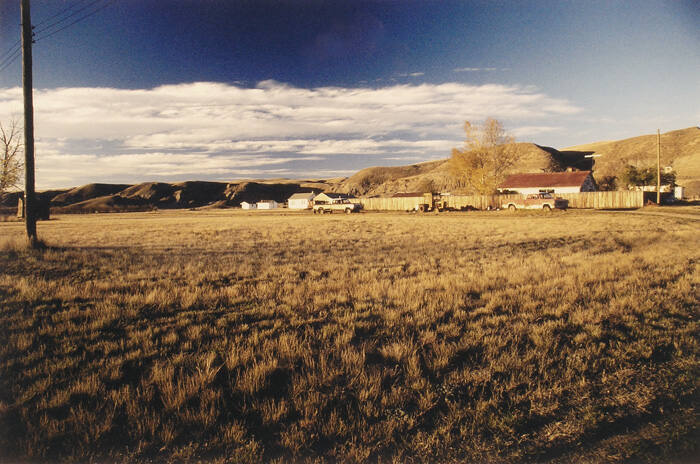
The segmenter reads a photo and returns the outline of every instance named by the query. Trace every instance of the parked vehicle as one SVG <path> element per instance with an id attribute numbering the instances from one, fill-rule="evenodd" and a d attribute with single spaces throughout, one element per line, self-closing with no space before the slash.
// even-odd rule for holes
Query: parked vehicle
<path id="1" fill-rule="evenodd" d="M 512 211 L 519 209 L 542 209 L 548 211 L 554 209 L 566 209 L 568 206 L 568 200 L 559 197 L 555 197 L 548 193 L 540 193 L 536 194 L 529 194 L 524 199 L 512 200 L 502 205 L 503 208 L 507 208 Z"/>
<path id="2" fill-rule="evenodd" d="M 335 211 L 345 212 L 347 214 L 358 212 L 362 209 L 362 205 L 357 203 L 353 203 L 346 199 L 342 199 L 344 200 L 335 201 L 331 203 L 318 203 L 313 205 L 313 210 L 314 214 L 332 213 Z"/>
<path id="3" fill-rule="evenodd" d="M 441 212 L 449 209 L 448 204 L 447 198 L 441 194 L 433 193 L 424 193 L 423 196 L 423 201 L 414 208 L 413 212 Z"/>

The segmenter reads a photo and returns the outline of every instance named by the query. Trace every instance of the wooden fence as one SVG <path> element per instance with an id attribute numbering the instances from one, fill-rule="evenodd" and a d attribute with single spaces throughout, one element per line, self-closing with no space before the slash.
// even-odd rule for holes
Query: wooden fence
<path id="1" fill-rule="evenodd" d="M 418 197 L 383 197 L 359 198 L 352 200 L 362 204 L 364 210 L 404 211 L 414 210 L 418 205 L 423 203 L 425 199 L 422 196 Z"/>
<path id="2" fill-rule="evenodd" d="M 643 192 L 631 191 L 611 191 L 607 192 L 595 192 L 560 194 L 555 194 L 555 196 L 567 199 L 569 203 L 569 208 L 611 209 L 632 209 L 641 208 L 644 204 Z M 473 208 L 483 210 L 499 208 L 508 201 L 524 198 L 524 195 L 452 195 L 446 196 L 448 207 L 457 210 Z M 424 201 L 422 197 L 375 197 L 373 198 L 359 198 L 355 200 L 363 205 L 364 210 L 405 211 L 412 210 Z"/>
<path id="3" fill-rule="evenodd" d="M 644 207 L 644 201 L 643 192 L 635 191 L 602 191 L 600 192 L 570 193 L 571 194 L 556 194 L 556 196 L 569 200 L 569 208 L 609 209 L 634 209 Z"/>

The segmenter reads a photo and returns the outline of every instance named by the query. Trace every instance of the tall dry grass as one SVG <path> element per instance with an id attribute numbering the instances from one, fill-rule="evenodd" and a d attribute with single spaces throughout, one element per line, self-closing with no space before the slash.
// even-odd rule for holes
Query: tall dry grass
<path id="1" fill-rule="evenodd" d="M 615 213 L 573 212 L 545 214 L 470 213 L 422 216 L 394 214 L 373 214 L 325 216 L 215 212 L 170 212 L 62 217 L 39 225 L 40 236 L 53 246 L 37 253 L 13 246 L 0 248 L 0 454 L 4 460 L 66 461 L 202 460 L 214 462 L 360 461 L 595 462 L 687 459 L 697 451 L 699 223 L 688 219 Z M 0 224 L 5 241 L 22 236 L 21 224 Z"/>

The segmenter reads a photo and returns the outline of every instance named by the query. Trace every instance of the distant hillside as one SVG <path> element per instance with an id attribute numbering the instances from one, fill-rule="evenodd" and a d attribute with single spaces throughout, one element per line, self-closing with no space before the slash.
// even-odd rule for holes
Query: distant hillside
<path id="1" fill-rule="evenodd" d="M 115 194 L 130 186 L 125 184 L 104 184 L 94 183 L 74 188 L 54 196 L 51 200 L 52 205 L 59 206 L 63 206 L 77 203 L 103 196 Z"/>
<path id="2" fill-rule="evenodd" d="M 629 165 L 640 167 L 656 166 L 657 150 L 657 134 L 650 134 L 617 141 L 599 142 L 571 147 L 566 150 L 602 155 L 595 158 L 594 171 L 596 177 L 611 175 L 619 175 Z M 661 134 L 661 167 L 671 166 L 677 174 L 677 183 L 686 187 L 688 195 L 700 195 L 700 127 L 691 127 L 686 129 L 673 131 Z"/>
<path id="3" fill-rule="evenodd" d="M 258 180 L 244 180 L 230 183 L 193 181 L 176 183 L 148 182 L 135 185 L 115 184 L 91 184 L 71 189 L 39 192 L 39 201 L 50 202 L 53 212 L 100 212 L 146 210 L 157 208 L 227 207 L 239 206 L 242 201 L 252 202 L 267 199 L 283 202 L 294 193 L 308 191 L 329 191 L 362 196 L 385 195 L 405 192 L 446 191 L 458 192 L 463 191 L 449 172 L 449 159 L 444 159 L 404 166 L 366 168 L 347 178 L 294 180 L 284 179 Z M 599 179 L 609 175 L 620 175 L 628 164 L 639 167 L 656 166 L 656 134 L 651 134 L 618 141 L 597 142 L 559 150 L 530 143 L 514 144 L 521 156 L 518 164 L 511 172 L 556 172 L 571 168 L 582 170 L 594 169 L 594 176 Z M 678 183 L 686 187 L 688 196 L 700 195 L 700 128 L 692 127 L 662 134 L 662 166 L 671 166 L 676 171 Z M 16 209 L 20 191 L 0 195 L 0 213 L 7 214 Z M 593 154 L 602 155 L 595 158 L 585 158 Z"/>
<path id="4" fill-rule="evenodd" d="M 651 134 L 623 140 L 599 142 L 559 150 L 530 143 L 520 143 L 514 144 L 522 157 L 512 172 L 557 172 L 571 168 L 579 170 L 593 170 L 595 179 L 605 176 L 620 176 L 628 165 L 643 167 L 656 165 L 656 134 Z M 364 169 L 337 185 L 337 191 L 358 195 L 379 195 L 403 192 L 428 191 L 460 191 L 460 187 L 450 175 L 448 159 L 406 166 L 394 167 L 375 167 Z M 669 132 L 661 135 L 662 155 L 662 167 L 671 166 L 677 174 L 677 183 L 686 187 L 686 194 L 691 196 L 700 195 L 700 127 L 691 128 Z M 597 154 L 603 155 L 599 157 L 585 157 Z"/>
<path id="5" fill-rule="evenodd" d="M 445 160 L 421 163 L 407 166 L 389 167 L 372 167 L 361 170 L 352 176 L 346 179 L 337 186 L 336 191 L 356 195 L 376 195 L 389 193 L 440 189 L 449 180 Z M 433 181 L 435 185 L 428 185 Z"/>
<path id="6" fill-rule="evenodd" d="M 357 195 L 378 195 L 402 192 L 433 191 L 459 191 L 460 187 L 449 171 L 449 159 L 406 166 L 392 167 L 373 167 L 361 170 L 338 185 L 337 191 Z M 515 146 L 520 154 L 520 161 L 512 172 L 553 172 L 562 171 L 569 167 L 580 169 L 590 169 L 592 165 L 591 160 L 584 157 L 585 153 L 570 152 L 564 153 L 549 147 L 544 147 L 530 143 L 516 143 Z"/>
<path id="7" fill-rule="evenodd" d="M 66 190 L 57 190 L 38 193 L 39 201 L 49 202 L 54 213 L 80 213 L 103 212 L 138 211 L 151 210 L 156 208 L 167 209 L 205 207 L 226 207 L 239 206 L 242 201 L 254 202 L 264 199 L 268 199 L 283 203 L 295 192 L 328 190 L 337 184 L 338 180 L 323 180 L 295 181 L 285 180 L 280 182 L 258 181 L 246 181 L 229 183 L 193 181 L 177 183 L 148 182 L 135 185 L 115 184 L 91 184 Z M 20 191 L 0 195 L 0 214 L 12 214 L 16 209 Z"/>

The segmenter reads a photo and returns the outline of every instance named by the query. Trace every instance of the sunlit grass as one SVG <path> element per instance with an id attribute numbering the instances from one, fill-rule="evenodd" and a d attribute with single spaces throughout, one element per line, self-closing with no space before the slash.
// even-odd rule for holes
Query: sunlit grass
<path id="1" fill-rule="evenodd" d="M 552 214 L 460 213 L 438 215 L 372 214 L 326 216 L 234 213 L 224 211 L 65 216 L 39 224 L 39 235 L 51 247 L 37 252 L 21 247 L 23 224 L 0 223 L 0 455 L 9 460 L 130 461 L 134 460 L 279 461 L 569 461 L 658 460 L 694 455 L 697 440 L 698 318 L 698 221 L 623 213 L 557 212 Z"/>

